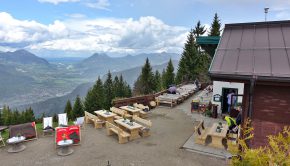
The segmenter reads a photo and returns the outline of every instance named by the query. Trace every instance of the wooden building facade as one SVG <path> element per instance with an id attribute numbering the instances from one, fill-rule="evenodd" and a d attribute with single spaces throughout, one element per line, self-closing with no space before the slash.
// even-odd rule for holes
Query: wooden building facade
<path id="1" fill-rule="evenodd" d="M 290 126 L 290 21 L 275 21 L 273 22 L 258 22 L 250 23 L 226 24 L 222 37 L 209 70 L 209 73 L 213 81 L 223 81 L 244 83 L 243 110 L 243 120 L 249 117 L 252 121 L 252 125 L 254 128 L 254 138 L 249 145 L 256 147 L 266 145 L 268 135 L 276 134 L 282 130 L 284 126 Z"/>

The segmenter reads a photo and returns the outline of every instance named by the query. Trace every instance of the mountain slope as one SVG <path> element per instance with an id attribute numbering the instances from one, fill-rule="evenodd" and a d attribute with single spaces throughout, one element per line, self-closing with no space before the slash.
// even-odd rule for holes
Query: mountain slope
<path id="1" fill-rule="evenodd" d="M 44 59 L 39 57 L 27 51 L 22 49 L 23 50 L 19 50 L 12 52 L 0 52 L 0 62 L 3 63 L 10 63 L 27 64 L 35 64 L 44 65 L 46 66 L 50 64 Z"/>
<path id="2" fill-rule="evenodd" d="M 122 75 L 124 80 L 132 87 L 133 87 L 134 83 L 137 79 L 141 72 L 142 68 L 142 66 L 137 67 L 133 68 L 118 72 L 115 72 L 111 73 L 113 78 L 116 76 L 118 76 Z M 168 63 L 162 63 L 164 64 L 152 66 L 152 70 L 154 74 L 157 69 L 161 74 L 163 69 L 166 69 Z M 174 60 L 172 62 L 175 69 L 176 70 L 178 65 L 178 61 Z M 107 76 L 108 75 L 104 75 L 103 80 L 105 80 Z"/>
<path id="3" fill-rule="evenodd" d="M 163 53 L 139 54 L 134 56 L 130 55 L 129 55 L 122 57 L 109 57 L 108 55 L 104 54 L 96 54 L 98 53 L 94 54 L 90 57 L 75 65 L 74 66 L 75 68 L 80 70 L 81 75 L 86 78 L 93 78 L 92 82 L 97 76 L 105 74 L 110 70 L 112 72 L 117 72 L 128 69 L 136 67 L 141 66 L 143 65 L 147 57 L 148 57 L 152 66 L 157 65 L 163 64 L 168 62 L 170 58 L 174 60 L 179 60 L 180 56 L 180 55 L 173 53 Z"/>
<path id="4" fill-rule="evenodd" d="M 92 87 L 94 83 L 93 82 L 89 83 L 84 83 L 78 86 L 70 93 L 66 95 L 60 97 L 52 98 L 49 99 L 44 101 L 31 104 L 29 104 L 17 107 L 19 110 L 27 108 L 31 106 L 32 107 L 34 111 L 36 116 L 38 117 L 41 116 L 44 111 L 46 115 L 52 115 L 55 113 L 62 113 L 64 110 L 66 102 L 69 98 L 72 101 L 74 101 L 77 95 L 80 95 L 80 97 L 85 97 L 87 93 L 88 89 Z M 141 71 L 142 66 L 138 66 L 140 67 L 137 67 L 126 70 L 119 72 L 113 72 L 112 75 L 114 76 L 122 74 L 124 79 L 128 83 L 129 83 L 131 87 L 139 75 Z M 157 70 L 161 71 L 166 68 L 167 64 L 168 63 L 165 63 L 160 65 L 152 66 L 153 71 Z M 178 61 L 173 61 L 174 68 L 178 65 Z M 105 77 L 104 75 L 103 80 L 106 79 L 106 75 Z"/>
<path id="5" fill-rule="evenodd" d="M 47 100 L 31 104 L 24 105 L 16 107 L 20 110 L 24 110 L 26 108 L 31 107 L 34 111 L 34 113 L 36 117 L 40 117 L 44 112 L 46 116 L 51 116 L 55 114 L 62 113 L 64 110 L 66 103 L 68 99 L 73 103 L 77 95 L 81 95 L 79 96 L 82 97 L 86 96 L 87 92 L 89 89 L 89 88 L 93 86 L 93 83 L 84 83 L 76 87 L 71 93 L 70 93 L 66 95 L 58 97 L 47 99 Z"/>

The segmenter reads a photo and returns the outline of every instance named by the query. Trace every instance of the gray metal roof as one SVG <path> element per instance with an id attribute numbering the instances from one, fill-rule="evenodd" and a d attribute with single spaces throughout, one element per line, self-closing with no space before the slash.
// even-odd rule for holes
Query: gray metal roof
<path id="1" fill-rule="evenodd" d="M 260 22 L 252 23 L 226 24 L 219 44 L 209 70 L 209 74 L 216 77 L 220 75 L 232 77 L 239 76 L 245 77 L 278 78 L 276 79 L 290 78 L 290 20 L 288 21 Z"/>

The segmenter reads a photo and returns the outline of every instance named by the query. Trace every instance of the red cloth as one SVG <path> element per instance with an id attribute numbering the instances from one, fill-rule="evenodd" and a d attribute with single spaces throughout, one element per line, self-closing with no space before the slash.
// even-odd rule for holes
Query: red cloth
<path id="1" fill-rule="evenodd" d="M 75 144 L 79 143 L 80 139 L 80 128 L 77 124 L 76 126 L 62 127 L 56 128 L 56 143 L 57 143 L 65 138 L 68 139 L 72 139 L 74 143 Z"/>

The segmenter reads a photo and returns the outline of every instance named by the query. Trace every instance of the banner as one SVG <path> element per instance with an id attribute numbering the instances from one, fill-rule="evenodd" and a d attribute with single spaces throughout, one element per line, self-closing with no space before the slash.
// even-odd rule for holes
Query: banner
<path id="1" fill-rule="evenodd" d="M 57 127 L 56 130 L 56 143 L 60 141 L 65 139 L 69 139 L 73 140 L 73 144 L 79 144 L 80 140 L 80 126 L 71 126 L 67 127 Z"/>

